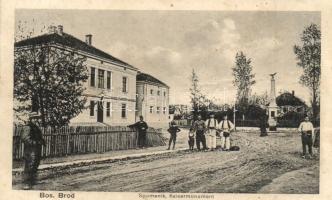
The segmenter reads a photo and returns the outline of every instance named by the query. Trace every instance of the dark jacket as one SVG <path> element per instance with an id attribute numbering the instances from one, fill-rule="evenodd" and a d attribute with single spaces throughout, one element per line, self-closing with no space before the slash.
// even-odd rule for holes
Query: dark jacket
<path id="1" fill-rule="evenodd" d="M 144 121 L 139 121 L 134 124 L 128 126 L 131 128 L 135 128 L 137 129 L 139 133 L 146 133 L 146 132 L 148 128 L 148 126 L 146 122 Z"/>
<path id="2" fill-rule="evenodd" d="M 24 154 L 29 154 L 39 152 L 41 151 L 41 146 L 44 145 L 45 145 L 45 141 L 42 136 L 42 132 L 38 126 L 30 122 L 29 121 L 28 125 L 23 128 L 23 131 L 21 135 L 22 142 L 24 143 Z"/>
<path id="3" fill-rule="evenodd" d="M 175 135 L 177 134 L 175 133 L 182 131 L 177 127 L 179 126 L 170 126 L 168 130 L 167 130 L 170 134 Z"/>

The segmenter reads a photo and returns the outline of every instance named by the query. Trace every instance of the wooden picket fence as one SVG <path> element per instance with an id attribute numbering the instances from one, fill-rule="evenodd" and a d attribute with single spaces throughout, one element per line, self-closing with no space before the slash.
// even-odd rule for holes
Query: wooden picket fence
<path id="1" fill-rule="evenodd" d="M 57 157 L 77 154 L 92 153 L 101 153 L 113 150 L 121 150 L 137 148 L 138 133 L 134 130 L 130 128 L 121 126 L 78 126 L 76 127 L 63 127 L 57 130 L 50 128 L 42 129 L 44 141 L 46 141 L 46 145 L 42 147 L 42 157 Z M 23 153 L 24 145 L 21 140 L 21 134 L 24 128 L 23 126 L 14 126 L 13 147 L 13 159 L 18 160 L 23 158 Z M 166 138 L 162 136 L 161 130 L 150 128 L 147 131 L 147 146 L 161 146 L 166 145 Z"/>

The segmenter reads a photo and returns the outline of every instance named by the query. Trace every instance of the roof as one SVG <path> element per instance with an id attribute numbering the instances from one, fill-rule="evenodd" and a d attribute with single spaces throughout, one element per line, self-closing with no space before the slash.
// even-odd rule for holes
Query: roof
<path id="1" fill-rule="evenodd" d="M 305 102 L 299 98 L 292 94 L 288 92 L 286 92 L 280 95 L 276 98 L 276 102 L 278 106 L 306 106 Z"/>
<path id="2" fill-rule="evenodd" d="M 138 81 L 148 82 L 162 85 L 166 87 L 170 87 L 164 83 L 156 78 L 148 74 L 144 73 L 138 73 L 136 79 Z"/>
<path id="3" fill-rule="evenodd" d="M 50 34 L 46 34 L 27 39 L 14 43 L 14 47 L 21 47 L 33 45 L 48 44 L 58 44 L 67 46 L 94 55 L 111 61 L 117 63 L 121 65 L 127 66 L 133 69 L 138 70 L 138 69 L 119 59 L 114 57 L 111 55 L 90 45 L 89 45 L 81 40 L 69 34 L 65 33 L 64 32 L 61 36 L 57 33 L 54 33 Z"/>

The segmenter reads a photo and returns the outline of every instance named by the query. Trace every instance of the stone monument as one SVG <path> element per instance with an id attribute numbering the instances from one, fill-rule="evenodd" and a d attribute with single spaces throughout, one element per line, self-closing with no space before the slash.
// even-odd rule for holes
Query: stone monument
<path id="1" fill-rule="evenodd" d="M 272 131 L 276 131 L 277 122 L 276 120 L 278 107 L 276 103 L 275 83 L 275 79 L 274 76 L 278 73 L 273 73 L 275 74 L 270 74 L 271 78 L 271 87 L 270 96 L 270 100 L 268 108 L 268 118 L 269 130 Z"/>

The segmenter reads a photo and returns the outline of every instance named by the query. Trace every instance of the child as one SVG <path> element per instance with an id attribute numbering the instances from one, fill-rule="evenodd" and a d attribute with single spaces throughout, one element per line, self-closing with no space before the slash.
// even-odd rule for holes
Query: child
<path id="1" fill-rule="evenodd" d="M 193 128 L 190 128 L 189 133 L 189 138 L 188 142 L 189 146 L 189 150 L 194 150 L 195 136 L 195 132 L 194 134 Z"/>
<path id="2" fill-rule="evenodd" d="M 168 130 L 168 131 L 171 135 L 169 142 L 169 145 L 167 150 L 170 150 L 171 143 L 173 142 L 173 151 L 175 148 L 175 146 L 177 133 L 181 131 L 176 125 L 175 121 L 172 121 L 170 126 Z"/>

